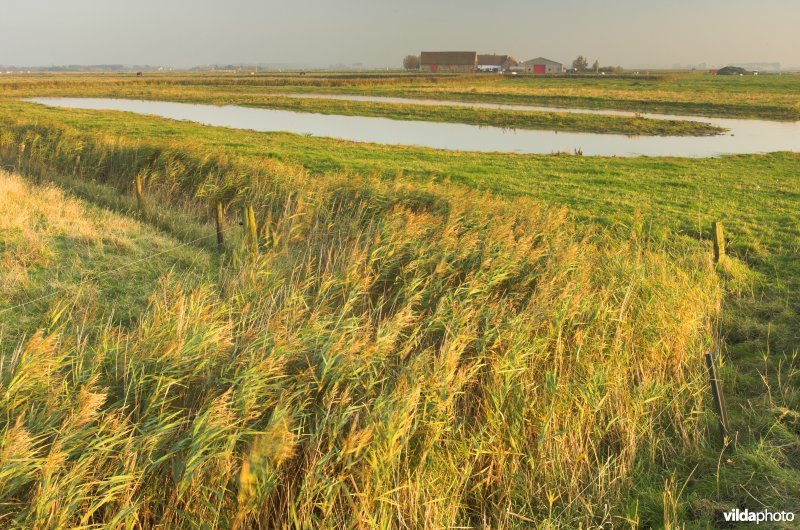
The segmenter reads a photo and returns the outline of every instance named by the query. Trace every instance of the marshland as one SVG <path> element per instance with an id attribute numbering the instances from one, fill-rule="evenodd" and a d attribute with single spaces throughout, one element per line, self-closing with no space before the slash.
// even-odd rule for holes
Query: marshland
<path id="1" fill-rule="evenodd" d="M 722 78 L 686 75 L 533 78 L 529 77 L 260 73 L 19 75 L 0 77 L 0 291 L 0 525 L 12 528 L 474 528 L 711 527 L 722 511 L 758 503 L 800 513 L 800 373 L 797 359 L 800 324 L 800 153 L 789 151 L 704 158 L 580 156 L 577 152 L 539 155 L 453 151 L 218 127 L 134 113 L 50 107 L 23 100 L 37 97 L 91 97 L 238 105 L 327 114 L 552 130 L 665 136 L 714 134 L 699 121 L 668 122 L 640 117 L 290 98 L 275 94 L 347 94 L 659 113 L 794 122 L 800 118 L 800 75 Z M 732 433 L 721 443 L 703 356 L 718 351 Z M 717 263 L 712 257 L 711 222 L 724 223 L 728 254 Z M 222 205 L 222 244 L 217 244 L 216 205 Z M 255 238 L 240 213 L 252 207 Z"/>

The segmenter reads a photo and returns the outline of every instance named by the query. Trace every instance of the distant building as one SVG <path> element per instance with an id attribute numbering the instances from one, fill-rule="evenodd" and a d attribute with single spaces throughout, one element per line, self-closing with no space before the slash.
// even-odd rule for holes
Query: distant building
<path id="1" fill-rule="evenodd" d="M 552 74 L 565 72 L 564 64 L 541 57 L 533 59 L 529 60 L 522 63 L 523 71 L 527 73 L 540 74 Z"/>
<path id="2" fill-rule="evenodd" d="M 449 52 L 427 52 L 423 51 L 420 55 L 420 72 L 472 72 L 476 71 L 477 65 L 477 53 L 473 51 Z"/>
<path id="3" fill-rule="evenodd" d="M 477 70 L 481 72 L 503 72 L 517 65 L 517 61 L 514 57 L 507 55 L 479 54 L 477 57 Z"/>

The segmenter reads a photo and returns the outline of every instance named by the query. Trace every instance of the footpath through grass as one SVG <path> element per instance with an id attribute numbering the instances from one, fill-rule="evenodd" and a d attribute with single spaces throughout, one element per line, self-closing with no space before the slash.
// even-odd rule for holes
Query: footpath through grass
<path id="1" fill-rule="evenodd" d="M 98 205 L 81 201 L 52 184 L 36 186 L 15 175 L 0 172 L 0 237 L 3 267 L 0 273 L 0 354 L 9 355 L 20 339 L 57 326 L 63 313 L 70 313 L 75 323 L 132 326 L 137 322 L 146 308 L 148 298 L 162 277 L 173 275 L 190 283 L 208 275 L 214 269 L 210 254 L 194 245 L 187 245 L 131 218 L 116 214 Z M 102 203 L 106 190 L 90 183 L 80 183 L 81 190 Z"/>

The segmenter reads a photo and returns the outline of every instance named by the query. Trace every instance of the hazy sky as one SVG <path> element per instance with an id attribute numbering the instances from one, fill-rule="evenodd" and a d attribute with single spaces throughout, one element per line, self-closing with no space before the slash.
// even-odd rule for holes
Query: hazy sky
<path id="1" fill-rule="evenodd" d="M 785 66 L 800 65 L 800 0 L 481 0 L 444 1 L 440 0 L 285 0 L 0 0 L 0 65 L 38 65 L 114 63 L 183 66 L 218 63 L 277 62 L 323 66 L 336 63 L 398 66 L 403 55 L 429 49 L 508 53 L 524 59 L 542 56 L 569 63 L 578 53 L 611 65 L 709 63 L 779 61 Z"/>

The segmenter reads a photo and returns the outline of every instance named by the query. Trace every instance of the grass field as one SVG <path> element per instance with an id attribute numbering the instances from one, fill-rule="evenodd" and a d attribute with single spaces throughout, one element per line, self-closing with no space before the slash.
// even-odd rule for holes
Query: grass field
<path id="1" fill-rule="evenodd" d="M 23 93 L 52 94 L 76 93 L 70 87 L 78 87 L 78 93 L 107 93 L 117 90 L 132 92 L 137 90 L 151 94 L 155 91 L 195 92 L 199 89 L 209 94 L 216 92 L 242 98 L 262 97 L 267 93 L 289 92 L 344 93 L 482 102 L 558 106 L 573 108 L 609 109 L 705 116 L 800 120 L 800 75 L 794 74 L 736 77 L 676 74 L 628 76 L 608 76 L 518 77 L 488 75 L 466 76 L 330 75 L 262 74 L 256 75 L 212 74 L 154 74 L 140 78 L 115 74 L 86 76 L 42 75 L 23 77 L 12 76 L 3 79 L 0 88 L 6 95 Z"/>
<path id="2" fill-rule="evenodd" d="M 0 323 L 3 359 L 0 381 L 0 520 L 9 527 L 108 526 L 333 527 L 708 527 L 733 506 L 800 511 L 800 374 L 796 361 L 800 313 L 800 154 L 745 155 L 712 159 L 491 155 L 379 146 L 276 133 L 237 131 L 127 114 L 45 108 L 7 98 L 0 102 L 0 154 L 6 169 L 26 176 L 1 175 L 3 218 Z M 194 76 L 106 81 L 124 91 L 163 82 L 166 95 L 185 82 L 251 87 L 282 81 L 287 89 L 401 93 L 439 91 L 449 99 L 463 91 L 532 102 L 542 91 L 570 81 L 575 92 L 623 106 L 639 100 L 677 107 L 709 98 L 713 110 L 738 108 L 787 115 L 796 107 L 795 78 L 638 80 L 496 80 L 492 78 L 393 79 Z M 735 438 L 729 453 L 720 453 L 702 354 L 717 346 L 724 356 L 723 372 Z M 242 249 L 237 212 L 242 204 L 253 204 L 260 225 L 258 258 Z M 730 257 L 713 265 L 708 230 L 715 219 L 726 223 Z M 216 250 L 209 206 L 219 199 L 228 205 L 226 249 Z M 5 85 L 5 95 L 46 93 L 49 79 L 36 76 Z M 130 192 L 135 174 L 145 177 L 147 210 L 140 212 Z M 18 304 L 52 294 L 19 310 Z"/>
<path id="3" fill-rule="evenodd" d="M 265 79 L 260 83 L 276 90 L 319 92 L 337 92 L 484 102 L 560 106 L 570 108 L 609 109 L 707 116 L 800 120 L 800 75 L 794 74 L 739 77 L 675 74 L 634 76 L 582 76 L 534 77 L 482 76 L 443 78 L 402 79 L 387 82 L 326 79 L 308 80 Z M 260 82 L 246 80 L 242 81 L 252 90 Z M 225 79 L 219 79 L 218 84 L 226 86 Z"/>
<path id="4" fill-rule="evenodd" d="M 169 85 L 112 85 L 95 81 L 60 80 L 54 86 L 22 90 L 0 83 L 0 94 L 14 95 L 87 96 L 170 101 L 224 105 L 229 104 L 316 113 L 378 117 L 407 120 L 461 123 L 509 128 L 533 129 L 637 135 L 686 136 L 704 136 L 722 133 L 724 129 L 702 122 L 672 120 L 659 120 L 639 117 L 607 116 L 531 111 L 516 111 L 450 106 L 425 106 L 409 104 L 301 99 L 282 96 L 278 93 L 264 93 L 264 88 L 243 90 L 239 88 L 211 84 L 199 86 Z"/>

